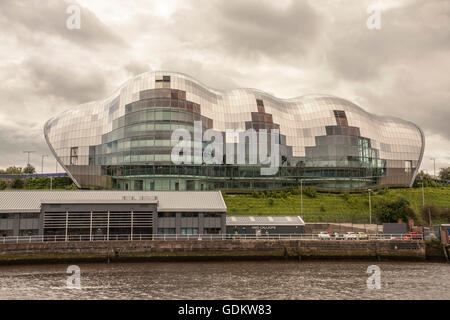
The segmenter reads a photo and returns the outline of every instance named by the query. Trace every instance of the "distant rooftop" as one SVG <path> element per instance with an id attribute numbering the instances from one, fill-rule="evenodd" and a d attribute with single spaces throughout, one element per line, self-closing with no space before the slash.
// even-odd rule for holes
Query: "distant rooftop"
<path id="1" fill-rule="evenodd" d="M 227 226 L 240 226 L 244 225 L 248 226 L 249 225 L 255 226 L 266 225 L 264 226 L 275 225 L 280 226 L 284 225 L 288 226 L 291 225 L 296 226 L 305 224 L 303 220 L 302 220 L 300 216 L 226 216 L 226 222 Z"/>
<path id="2" fill-rule="evenodd" d="M 125 203 L 135 202 L 158 203 L 158 212 L 171 211 L 187 212 L 192 211 L 219 212 L 226 212 L 226 206 L 220 191 L 93 191 L 89 190 L 67 191 L 34 190 L 32 191 L 0 191 L 0 213 L 13 213 L 40 212 L 41 203 L 103 203 L 107 202 L 114 203 L 120 202 Z"/>

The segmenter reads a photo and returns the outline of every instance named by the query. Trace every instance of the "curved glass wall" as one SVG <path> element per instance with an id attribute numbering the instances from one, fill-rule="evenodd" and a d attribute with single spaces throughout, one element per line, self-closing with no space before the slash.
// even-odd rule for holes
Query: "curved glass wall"
<path id="1" fill-rule="evenodd" d="M 279 99 L 261 91 L 253 89 L 238 89 L 222 92 L 208 88 L 194 79 L 182 74 L 166 72 L 151 72 L 137 76 L 126 83 L 109 98 L 103 101 L 88 103 L 67 111 L 47 122 L 44 131 L 47 142 L 60 163 L 80 187 L 96 187 L 132 190 L 198 190 L 221 189 L 260 189 L 292 187 L 302 183 L 329 189 L 359 189 L 384 186 L 407 186 L 412 184 L 423 156 L 424 138 L 420 129 L 412 123 L 396 118 L 371 115 L 351 102 L 337 97 L 321 95 L 309 95 L 293 99 Z M 171 140 L 172 132 L 177 129 L 187 129 L 193 135 L 195 121 L 200 121 L 203 130 L 212 129 L 223 134 L 223 150 L 236 143 L 236 137 L 227 133 L 229 129 L 241 132 L 251 129 L 257 132 L 279 130 L 280 156 L 280 168 L 274 176 L 263 176 L 260 172 L 260 166 L 224 164 L 220 165 L 175 165 L 171 160 L 171 150 L 177 142 Z M 193 158 L 196 150 L 203 150 L 208 142 L 190 143 Z"/>

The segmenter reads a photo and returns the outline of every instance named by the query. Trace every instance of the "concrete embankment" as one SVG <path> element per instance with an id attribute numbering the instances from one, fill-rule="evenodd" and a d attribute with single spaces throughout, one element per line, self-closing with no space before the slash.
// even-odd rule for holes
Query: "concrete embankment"
<path id="1" fill-rule="evenodd" d="M 344 260 L 349 259 L 359 259 L 379 261 L 392 260 L 412 260 L 423 261 L 426 257 L 424 241 L 398 241 L 394 240 L 382 241 L 372 241 L 298 240 L 261 240 L 185 241 L 141 241 L 79 242 L 57 242 L 4 244 L 0 244 L 0 264 L 31 263 L 101 262 L 136 261 L 175 261 L 250 260 L 289 259 L 295 260 L 324 259 Z"/>

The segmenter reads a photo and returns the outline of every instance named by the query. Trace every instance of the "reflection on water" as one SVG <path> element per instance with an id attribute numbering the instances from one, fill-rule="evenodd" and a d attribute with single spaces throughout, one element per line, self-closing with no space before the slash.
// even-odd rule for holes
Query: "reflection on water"
<path id="1" fill-rule="evenodd" d="M 450 299 L 450 265 L 442 263 L 376 263 L 381 269 L 381 290 L 367 290 L 366 280 L 370 276 L 366 272 L 368 266 L 376 262 L 250 262 L 208 263 L 198 263 L 131 263 L 109 264 L 79 264 L 81 271 L 81 289 L 66 289 L 66 283 L 68 275 L 66 271 L 68 265 L 8 266 L 0 266 L 0 299 Z"/>

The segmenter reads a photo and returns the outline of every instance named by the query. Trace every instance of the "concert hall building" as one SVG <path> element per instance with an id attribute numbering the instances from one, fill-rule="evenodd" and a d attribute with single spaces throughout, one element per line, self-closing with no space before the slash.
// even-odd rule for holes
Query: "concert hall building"
<path id="1" fill-rule="evenodd" d="M 132 78 L 103 100 L 87 103 L 68 110 L 48 120 L 44 129 L 45 139 L 60 164 L 78 187 L 141 191 L 187 190 L 191 191 L 239 189 L 275 189 L 308 185 L 329 190 L 359 190 L 389 186 L 411 186 L 419 169 L 424 150 L 424 135 L 420 128 L 411 122 L 388 116 L 379 116 L 367 112 L 353 102 L 335 96 L 314 94 L 288 99 L 281 99 L 257 89 L 214 90 L 187 75 L 171 72 L 148 72 Z M 250 130 L 254 132 L 278 132 L 279 158 L 278 170 L 272 175 L 261 175 L 262 163 L 254 164 L 206 163 L 196 158 L 196 150 L 204 151 L 209 141 L 192 142 L 192 163 L 175 164 L 170 154 L 178 142 L 171 138 L 175 129 L 185 129 L 193 134 L 194 125 L 200 121 L 203 132 L 211 128 L 223 135 L 222 148 L 236 151 L 240 133 Z M 247 151 L 250 143 L 244 139 Z"/>

